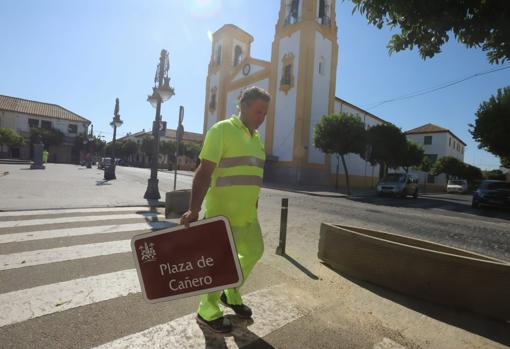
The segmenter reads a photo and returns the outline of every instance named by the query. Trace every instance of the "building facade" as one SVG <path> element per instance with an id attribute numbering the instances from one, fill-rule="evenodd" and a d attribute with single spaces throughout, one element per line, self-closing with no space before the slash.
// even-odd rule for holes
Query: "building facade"
<path id="1" fill-rule="evenodd" d="M 452 156 L 463 162 L 464 162 L 464 155 L 466 144 L 458 137 L 449 130 L 431 123 L 415 128 L 405 132 L 407 139 L 410 140 L 423 147 L 426 156 L 433 162 L 444 156 Z M 421 171 L 413 171 L 419 177 L 420 183 L 424 183 L 430 187 L 438 187 L 438 189 L 444 188 L 447 183 L 446 175 L 442 174 L 437 176 L 430 175 Z"/>
<path id="2" fill-rule="evenodd" d="M 0 95 L 0 128 L 5 128 L 12 129 L 25 138 L 26 142 L 24 146 L 10 149 L 4 146 L 0 151 L 1 157 L 14 158 L 28 160 L 32 159 L 30 140 L 31 129 L 35 128 L 52 129 L 56 129 L 62 132 L 64 136 L 63 142 L 57 146 L 50 146 L 48 150 L 50 162 L 70 163 L 79 161 L 79 154 L 73 153 L 73 148 L 76 139 L 79 135 L 88 133 L 88 127 L 91 123 L 89 120 L 66 109 L 58 105 L 40 102 L 7 96 Z"/>
<path id="3" fill-rule="evenodd" d="M 267 154 L 265 180 L 285 183 L 330 185 L 334 183 L 337 163 L 335 159 L 314 147 L 313 138 L 315 126 L 323 115 L 340 111 L 351 112 L 365 122 L 366 128 L 385 121 L 347 102 L 335 97 L 338 51 L 335 0 L 281 0 L 279 15 L 272 46 L 271 61 L 266 61 L 250 57 L 250 46 L 253 41 L 252 36 L 236 26 L 227 24 L 213 34 L 212 49 L 208 72 L 204 110 L 204 133 L 215 123 L 238 113 L 239 99 L 243 90 L 251 86 L 258 86 L 268 91 L 272 97 L 266 121 L 258 128 Z M 378 166 L 372 166 L 358 156 L 351 154 L 347 156 L 349 172 L 353 175 L 352 184 L 359 187 L 374 186 L 379 174 Z M 339 173 L 344 174 L 342 166 Z"/>

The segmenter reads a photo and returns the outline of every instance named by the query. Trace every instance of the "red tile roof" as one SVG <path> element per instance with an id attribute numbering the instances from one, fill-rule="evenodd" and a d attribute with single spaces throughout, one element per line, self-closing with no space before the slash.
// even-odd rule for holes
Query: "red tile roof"
<path id="1" fill-rule="evenodd" d="M 90 124 L 91 122 L 87 119 L 72 112 L 58 105 L 41 102 L 2 95 L 0 95 L 0 110 L 15 112 L 51 118 L 67 120 L 68 121 Z"/>

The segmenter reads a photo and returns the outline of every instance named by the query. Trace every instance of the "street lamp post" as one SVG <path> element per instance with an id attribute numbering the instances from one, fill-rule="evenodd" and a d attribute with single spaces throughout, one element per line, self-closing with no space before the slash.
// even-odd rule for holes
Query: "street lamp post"
<path id="1" fill-rule="evenodd" d="M 112 158 L 110 166 L 105 166 L 104 171 L 104 180 L 116 179 L 115 170 L 115 153 L 116 133 L 116 129 L 121 126 L 124 122 L 120 119 L 119 108 L 119 98 L 116 98 L 116 101 L 113 120 L 110 124 L 114 131 L 113 133 L 112 146 Z"/>
<path id="2" fill-rule="evenodd" d="M 173 89 L 170 85 L 170 79 L 168 76 L 169 64 L 168 51 L 162 49 L 154 80 L 153 94 L 149 96 L 147 100 L 152 106 L 156 108 L 156 113 L 152 131 L 153 135 L 153 152 L 151 160 L 151 172 L 144 198 L 148 200 L 157 200 L 161 197 L 159 192 L 157 175 L 159 151 L 159 132 L 161 120 L 161 104 L 171 98 L 175 94 Z"/>
<path id="3" fill-rule="evenodd" d="M 93 125 L 91 125 L 91 131 L 89 135 L 87 137 L 87 153 L 88 153 L 86 161 L 86 167 L 88 168 L 92 168 L 92 163 L 91 144 L 94 140 L 93 135 Z M 93 144 L 92 145 L 93 147 Z"/>

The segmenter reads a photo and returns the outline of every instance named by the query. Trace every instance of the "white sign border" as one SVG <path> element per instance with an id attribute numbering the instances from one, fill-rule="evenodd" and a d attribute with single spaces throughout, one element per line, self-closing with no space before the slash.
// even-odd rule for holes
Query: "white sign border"
<path id="1" fill-rule="evenodd" d="M 244 282 L 244 276 L 241 269 L 235 243 L 229 222 L 227 218 L 223 216 L 218 216 L 206 219 L 205 219 L 190 223 L 189 228 L 218 221 L 223 221 L 225 224 L 229 241 L 234 259 L 236 270 L 239 280 L 238 282 L 231 284 L 214 287 L 177 295 L 153 299 L 149 299 L 147 296 L 139 263 L 135 242 L 139 240 L 164 234 L 183 229 L 184 225 L 179 225 L 175 227 L 134 235 L 131 240 L 131 244 L 132 254 L 134 258 L 139 282 L 141 287 L 142 293 L 146 301 L 152 303 L 156 303 L 195 296 L 226 289 L 239 287 Z"/>

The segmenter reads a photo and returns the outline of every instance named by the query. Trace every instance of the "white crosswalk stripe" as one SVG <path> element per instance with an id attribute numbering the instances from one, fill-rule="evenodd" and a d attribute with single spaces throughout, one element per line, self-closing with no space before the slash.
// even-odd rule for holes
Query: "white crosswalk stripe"
<path id="1" fill-rule="evenodd" d="M 52 263 L 72 260 L 85 258 L 131 252 L 130 240 L 117 241 L 80 245 L 65 247 L 16 253 L 4 255 L 0 255 L 0 270 L 5 270 L 26 267 L 36 265 Z"/>
<path id="2" fill-rule="evenodd" d="M 160 222 L 143 223 L 121 224 L 97 226 L 90 227 L 70 228 L 44 230 L 32 232 L 27 232 L 7 234 L 0 234 L 0 244 L 6 243 L 38 240 L 67 237 L 100 234 L 107 234 L 132 231 L 145 230 L 153 228 L 156 229 L 160 229 L 171 226 L 171 223 L 164 221 L 158 221 Z"/>
<path id="3" fill-rule="evenodd" d="M 33 219 L 25 220 L 21 221 L 17 220 L 9 221 L 0 221 L 0 228 L 8 228 L 28 226 L 51 224 L 68 223 L 87 222 L 91 222 L 109 220 L 131 219 L 148 218 L 164 218 L 164 216 L 151 212 L 145 212 L 141 214 L 123 214 L 101 215 L 89 216 L 67 217 L 55 218 Z"/>
<path id="4" fill-rule="evenodd" d="M 123 296 L 133 293 L 140 292 L 140 286 L 135 268 L 118 272 L 103 274 L 96 276 L 78 279 L 11 292 L 0 295 L 0 327 L 16 323 L 45 315 Z"/>
<path id="5" fill-rule="evenodd" d="M 13 217 L 26 216 L 45 215 L 50 214 L 54 215 L 72 213 L 95 213 L 108 212 L 131 211 L 146 211 L 149 209 L 146 207 L 112 207 L 108 208 L 81 208 L 75 209 L 41 210 L 19 211 L 10 211 L 0 212 L 0 217 Z"/>
<path id="6" fill-rule="evenodd" d="M 134 234 L 174 226 L 175 222 L 162 220 L 162 216 L 146 207 L 49 210 L 40 210 L 17 212 L 1 212 L 0 232 L 0 279 L 2 283 L 6 274 L 12 281 L 18 271 L 29 277 L 24 280 L 20 289 L 5 287 L 6 292 L 0 294 L 0 328 L 22 326 L 37 318 L 43 320 L 49 315 L 67 312 L 79 312 L 100 302 L 113 302 L 117 299 L 134 294 L 139 294 L 138 303 L 142 298 L 140 286 L 136 270 L 131 267 L 118 271 L 108 271 L 108 260 L 118 258 L 126 264 L 124 254 L 131 252 L 130 237 Z M 254 323 L 247 328 L 244 321 L 234 319 L 235 329 L 231 337 L 213 337 L 220 341 L 213 345 L 230 348 L 234 348 L 253 342 L 304 315 L 285 295 L 285 288 L 281 286 L 272 286 L 245 296 L 245 300 L 257 309 L 254 316 Z M 195 308 L 190 313 L 168 322 L 160 324 L 101 345 L 97 348 L 169 348 L 202 348 L 211 344 L 211 338 L 205 338 L 195 319 Z M 75 261 L 93 264 L 93 257 L 103 256 L 104 272 L 100 266 L 89 276 L 65 279 L 65 274 L 54 282 L 30 284 L 31 267 L 44 265 L 44 271 L 65 270 L 66 262 Z M 115 233 L 126 233 L 125 237 L 112 241 L 100 241 Z M 111 220 L 120 221 L 124 219 L 140 219 L 140 223 L 114 224 Z M 79 237 L 78 244 L 65 239 Z M 58 247 L 50 248 L 53 243 L 58 243 Z M 64 224 L 56 229 L 53 224 Z M 83 227 L 79 224 L 96 225 Z M 10 228 L 17 229 L 10 234 Z M 1 251 L 15 251 L 6 254 Z"/>

